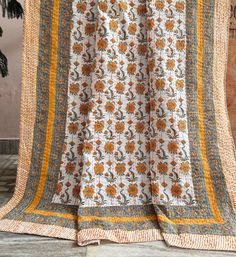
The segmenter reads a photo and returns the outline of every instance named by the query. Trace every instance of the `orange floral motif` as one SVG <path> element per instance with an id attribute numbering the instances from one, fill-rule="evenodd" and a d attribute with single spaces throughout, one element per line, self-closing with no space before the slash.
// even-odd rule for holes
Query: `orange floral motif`
<path id="1" fill-rule="evenodd" d="M 68 174 L 72 174 L 75 170 L 75 166 L 72 162 L 68 162 L 66 166 L 66 173 Z"/>
<path id="2" fill-rule="evenodd" d="M 190 164 L 187 162 L 183 162 L 182 164 L 181 162 L 180 169 L 181 171 L 185 173 L 189 172 L 190 170 Z"/>
<path id="3" fill-rule="evenodd" d="M 99 1 L 99 4 L 98 5 L 100 10 L 104 12 L 106 12 L 108 8 L 107 4 L 105 2 Z"/>
<path id="4" fill-rule="evenodd" d="M 114 104 L 111 102 L 107 102 L 105 106 L 105 110 L 108 112 L 113 112 L 115 108 Z"/>
<path id="5" fill-rule="evenodd" d="M 166 163 L 164 163 L 160 162 L 159 164 L 158 162 L 158 167 L 157 168 L 160 173 L 167 173 L 168 169 L 168 167 Z"/>
<path id="6" fill-rule="evenodd" d="M 135 34 L 137 30 L 137 25 L 135 23 L 131 23 L 128 28 L 129 33 L 131 34 Z"/>
<path id="7" fill-rule="evenodd" d="M 130 65 L 129 63 L 127 68 L 128 74 L 134 74 L 136 70 L 136 64 L 134 64 L 130 63 Z"/>
<path id="8" fill-rule="evenodd" d="M 103 122 L 98 122 L 100 121 L 94 123 L 96 124 L 94 126 L 95 132 L 101 133 L 103 131 L 104 127 L 104 126 Z"/>
<path id="9" fill-rule="evenodd" d="M 124 123 L 120 122 L 117 122 L 119 123 L 116 123 L 115 127 L 115 131 L 118 133 L 123 133 L 124 129 L 125 131 L 125 127 Z"/>
<path id="10" fill-rule="evenodd" d="M 71 84 L 69 89 L 71 94 L 74 95 L 76 95 L 79 91 L 79 85 L 77 84 Z"/>
<path id="11" fill-rule="evenodd" d="M 99 92 L 103 92 L 105 88 L 105 86 L 103 82 L 101 81 L 97 81 L 94 86 L 96 91 Z"/>
<path id="12" fill-rule="evenodd" d="M 155 5 L 158 10 L 162 10 L 164 7 L 164 2 L 160 0 L 157 0 L 155 4 Z"/>
<path id="13" fill-rule="evenodd" d="M 100 39 L 97 44 L 98 45 L 98 49 L 102 51 L 105 51 L 107 49 L 108 43 L 106 39 Z"/>
<path id="14" fill-rule="evenodd" d="M 94 34 L 95 28 L 94 24 L 90 23 L 88 23 L 87 25 L 86 23 L 85 29 L 85 33 L 88 35 L 92 34 L 93 32 Z"/>
<path id="15" fill-rule="evenodd" d="M 85 143 L 83 147 L 84 152 L 89 153 L 93 150 L 93 145 L 90 143 Z"/>
<path id="16" fill-rule="evenodd" d="M 138 193 L 138 189 L 136 184 L 131 184 L 130 186 L 129 184 L 128 191 L 129 195 L 132 197 L 136 197 Z"/>
<path id="17" fill-rule="evenodd" d="M 140 173 L 145 173 L 147 171 L 147 167 L 145 163 L 139 163 L 136 167 L 137 172 Z"/>
<path id="18" fill-rule="evenodd" d="M 86 198 L 92 198 L 94 194 L 94 188 L 90 186 L 88 186 L 84 188 L 83 193 Z"/>
<path id="19" fill-rule="evenodd" d="M 112 153 L 114 150 L 114 144 L 112 143 L 106 143 L 104 147 L 105 152 L 108 153 Z"/>
<path id="20" fill-rule="evenodd" d="M 153 196 L 157 196 L 159 193 L 159 185 L 155 183 L 153 183 L 150 185 L 150 189 L 149 189 L 152 195 Z"/>
<path id="21" fill-rule="evenodd" d="M 179 198 L 180 197 L 182 193 L 182 189 L 181 186 L 176 184 L 177 185 L 173 185 L 171 188 L 171 194 L 175 197 Z"/>
<path id="22" fill-rule="evenodd" d="M 110 61 L 107 66 L 108 70 L 113 73 L 117 70 L 117 64 L 115 62 L 111 61 Z"/>
<path id="23" fill-rule="evenodd" d="M 168 151 L 171 153 L 177 153 L 178 149 L 179 149 L 178 144 L 174 141 L 173 141 L 169 143 L 168 146 Z"/>
<path id="24" fill-rule="evenodd" d="M 111 30 L 112 31 L 116 31 L 118 29 L 118 25 L 116 21 L 115 20 L 111 20 L 109 25 Z"/>
<path id="25" fill-rule="evenodd" d="M 83 13 L 86 11 L 86 3 L 80 2 L 78 2 L 77 5 L 77 11 Z"/>
<path id="26" fill-rule="evenodd" d="M 70 123 L 68 127 L 69 133 L 72 134 L 76 134 L 76 133 L 78 130 L 78 124 L 76 123 Z"/>
<path id="27" fill-rule="evenodd" d="M 73 51 L 74 53 L 79 55 L 79 53 L 80 55 L 83 49 L 83 46 L 81 44 L 77 43 L 76 42 L 73 46 Z"/>
<path id="28" fill-rule="evenodd" d="M 103 175 L 102 174 L 104 170 L 104 165 L 100 163 L 96 163 L 98 164 L 95 164 L 94 169 L 95 173 L 99 175 Z"/>
<path id="29" fill-rule="evenodd" d="M 116 164 L 115 170 L 118 175 L 123 175 L 125 173 L 126 167 L 125 169 L 125 164 L 123 163 L 120 163 Z"/>
<path id="30" fill-rule="evenodd" d="M 78 185 L 74 186 L 72 193 L 75 198 L 79 198 L 80 196 L 80 187 L 81 186 Z"/>
<path id="31" fill-rule="evenodd" d="M 134 152 L 135 148 L 135 144 L 133 142 L 129 142 L 125 145 L 125 149 L 128 154 L 129 152 L 129 154 Z"/>
<path id="32" fill-rule="evenodd" d="M 109 197 L 115 197 L 116 193 L 116 189 L 115 186 L 111 185 L 109 185 L 108 187 L 107 185 L 106 192 Z"/>

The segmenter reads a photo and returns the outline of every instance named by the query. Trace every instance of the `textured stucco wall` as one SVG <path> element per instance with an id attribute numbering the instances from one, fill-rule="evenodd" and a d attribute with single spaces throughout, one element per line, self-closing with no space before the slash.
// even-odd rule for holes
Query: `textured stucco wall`
<path id="1" fill-rule="evenodd" d="M 0 12 L 0 25 L 3 29 L 3 36 L 0 40 L 0 48 L 4 54 L 8 57 L 9 67 L 9 76 L 6 78 L 2 78 L 0 75 L 0 139 L 5 138 L 19 138 L 19 122 L 20 104 L 21 70 L 22 41 L 22 31 L 23 21 L 15 19 L 10 20 L 6 18 L 3 18 Z M 17 0 L 23 4 L 23 0 Z"/>

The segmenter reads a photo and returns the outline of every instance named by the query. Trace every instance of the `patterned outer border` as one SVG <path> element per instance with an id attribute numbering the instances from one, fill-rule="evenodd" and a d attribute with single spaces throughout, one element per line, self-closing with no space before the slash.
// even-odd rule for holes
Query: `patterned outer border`
<path id="1" fill-rule="evenodd" d="M 21 101 L 20 128 L 20 143 L 19 156 L 16 185 L 14 195 L 8 203 L 0 209 L 0 219 L 15 208 L 21 201 L 23 199 L 29 174 L 31 162 L 36 114 L 36 96 L 37 74 L 39 47 L 40 10 L 41 2 L 40 0 L 25 0 L 24 4 L 25 14 L 23 30 L 23 45 L 22 68 L 22 78 Z M 76 240 L 76 230 L 54 225 L 35 224 L 35 223 L 11 220 L 3 219 L 5 220 L 0 220 L 1 231 L 6 231 L 18 233 L 28 233 L 32 234 Z"/>
<path id="2" fill-rule="evenodd" d="M 234 211 L 236 212 L 236 184 L 234 178 L 236 170 L 236 156 L 235 145 L 232 133 L 228 112 L 226 98 L 226 85 L 225 80 L 226 76 L 228 56 L 228 46 L 230 19 L 227 10 L 231 10 L 230 9 L 231 0 L 225 0 L 224 4 L 221 0 L 216 0 L 216 12 L 215 23 L 214 27 L 215 31 L 220 31 L 220 33 L 215 34 L 214 43 L 214 47 L 215 51 L 213 72 L 214 76 L 214 85 L 213 90 L 215 107 L 217 135 L 219 151 L 222 163 L 223 172 L 224 172 L 228 190 Z M 228 20 L 228 27 L 225 26 L 226 20 Z M 222 59 L 222 52 L 224 57 Z"/>
<path id="3" fill-rule="evenodd" d="M 0 219 L 17 206 L 22 199 L 25 191 L 30 165 L 32 150 L 34 125 L 36 112 L 36 78 L 38 61 L 40 12 L 40 1 L 29 0 L 25 0 L 24 42 L 23 63 L 23 71 L 21 111 L 20 148 L 17 183 L 14 195 L 8 204 L 0 209 Z M 227 58 L 228 36 L 228 26 L 224 26 L 229 17 L 228 12 L 230 4 L 230 0 L 215 0 L 215 18 L 214 31 L 222 31 L 214 35 L 214 98 L 218 145 L 224 173 L 228 189 L 234 210 L 236 210 L 236 186 L 232 178 L 235 172 L 236 163 L 235 156 L 235 148 L 232 136 L 226 104 L 225 95 L 225 78 Z M 83 245 L 98 242 L 102 239 L 108 239 L 119 243 L 130 242 L 150 241 L 163 239 L 158 230 L 125 231 L 115 230 L 106 231 L 98 229 L 90 229 L 84 230 L 78 233 L 75 229 L 69 229 L 64 227 L 11 220 L 0 220 L 0 226 L 2 231 L 9 231 L 19 233 L 28 233 L 54 237 L 59 237 L 73 240 L 77 240 L 79 245 Z M 183 234 L 179 235 L 169 234 L 162 234 L 168 245 L 191 248 L 204 249 L 236 250 L 236 238 L 231 236 L 209 235 Z M 97 240 L 90 240 L 97 237 Z M 224 57 L 222 60 L 222 52 Z"/>
<path id="4" fill-rule="evenodd" d="M 214 81 L 213 92 L 217 133 L 217 139 L 220 157 L 221 159 L 223 172 L 225 177 L 226 183 L 233 209 L 236 213 L 236 187 L 234 178 L 236 169 L 236 157 L 235 146 L 232 134 L 226 100 L 226 91 L 225 80 L 226 76 L 228 55 L 229 24 L 230 24 L 229 20 L 230 16 L 229 13 L 231 1 L 229 0 L 221 1 L 223 0 L 215 0 L 214 32 L 216 31 L 220 31 L 220 33 L 214 33 L 214 52 L 213 69 Z M 209 235 L 185 234 L 176 235 L 162 233 L 164 239 L 168 245 L 186 248 L 188 248 L 218 250 L 236 250 L 236 238 L 231 236 Z"/>
<path id="5" fill-rule="evenodd" d="M 25 191 L 28 175 L 30 170 L 30 166 L 32 151 L 35 119 L 36 117 L 36 94 L 37 72 L 39 45 L 39 35 L 40 13 L 40 0 L 36 1 L 32 0 L 25 0 L 24 10 L 25 8 L 25 16 L 23 28 L 23 36 L 24 34 L 23 42 L 22 73 L 21 105 L 20 118 L 20 138 L 19 155 L 16 185 L 14 195 L 9 202 L 9 203 L 0 209 L 0 219 L 13 209 L 22 199 Z"/>

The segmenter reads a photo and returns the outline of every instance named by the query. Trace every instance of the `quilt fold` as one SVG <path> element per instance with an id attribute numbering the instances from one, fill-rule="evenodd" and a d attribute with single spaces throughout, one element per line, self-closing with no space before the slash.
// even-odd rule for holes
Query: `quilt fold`
<path id="1" fill-rule="evenodd" d="M 0 231 L 24 233 L 75 240 L 79 246 L 97 243 L 108 240 L 119 243 L 125 243 L 164 240 L 167 245 L 186 248 L 236 251 L 236 188 L 235 177 L 236 167 L 235 148 L 228 115 L 225 92 L 225 80 L 227 67 L 230 9 L 230 0 L 85 0 L 25 0 L 24 38 L 20 138 L 20 145 L 16 187 L 12 199 L 0 209 Z"/>

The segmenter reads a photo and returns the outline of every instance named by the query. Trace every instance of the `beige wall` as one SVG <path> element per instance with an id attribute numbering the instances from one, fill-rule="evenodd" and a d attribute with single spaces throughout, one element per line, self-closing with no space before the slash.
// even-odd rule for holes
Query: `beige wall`
<path id="1" fill-rule="evenodd" d="M 3 29 L 3 36 L 0 40 L 0 48 L 5 55 L 7 56 L 9 64 L 9 76 L 6 78 L 2 78 L 0 75 L 0 139 L 5 138 L 19 138 L 19 123 L 20 101 L 21 74 L 22 33 L 22 29 L 23 21 L 14 19 L 10 20 L 2 17 L 0 12 L 0 25 Z M 23 0 L 17 0 L 23 4 Z"/>

